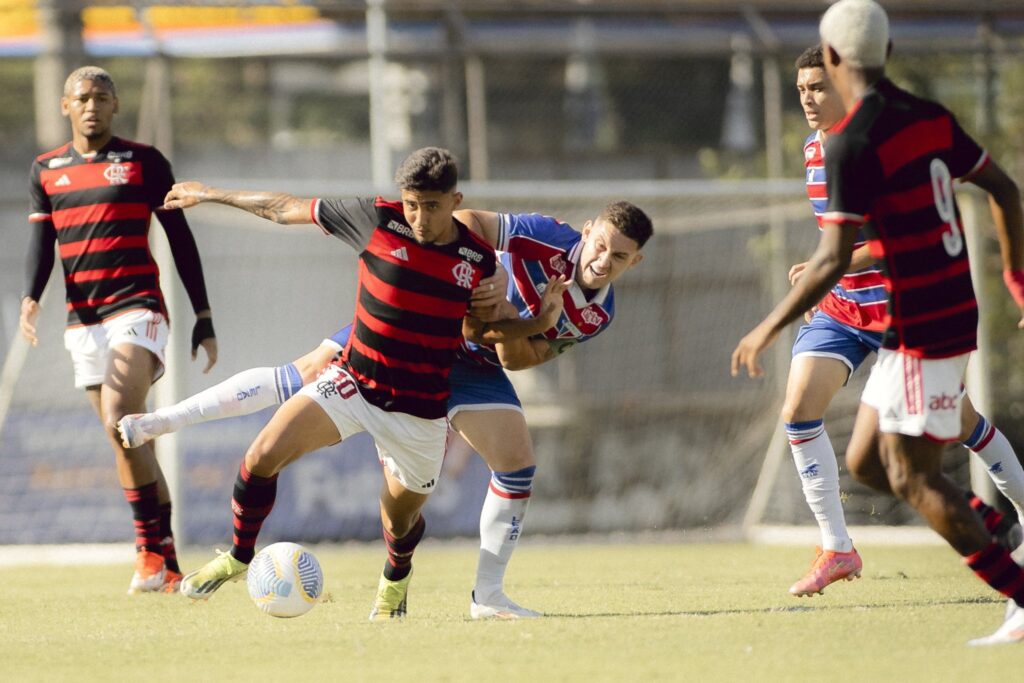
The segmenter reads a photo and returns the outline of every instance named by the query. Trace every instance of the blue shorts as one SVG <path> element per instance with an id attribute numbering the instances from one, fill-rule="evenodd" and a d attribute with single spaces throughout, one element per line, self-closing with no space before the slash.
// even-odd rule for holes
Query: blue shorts
<path id="1" fill-rule="evenodd" d="M 490 365 L 478 365 L 457 357 L 452 366 L 449 377 L 449 384 L 451 393 L 448 404 L 448 419 L 453 418 L 455 414 L 461 410 L 511 409 L 522 412 L 522 407 L 514 388 L 503 369 Z M 352 328 L 351 324 L 335 332 L 328 340 L 343 348 L 347 344 Z"/>
<path id="2" fill-rule="evenodd" d="M 503 369 L 492 366 L 481 366 L 457 358 L 451 369 L 449 380 L 451 391 L 448 409 L 448 418 L 452 419 L 460 410 L 477 410 L 510 409 L 522 412 L 521 403 L 512 384 Z"/>
<path id="3" fill-rule="evenodd" d="M 881 345 L 882 333 L 862 330 L 840 323 L 830 316 L 819 311 L 814 314 L 810 323 L 800 328 L 792 350 L 793 357 L 804 355 L 819 357 L 833 358 L 845 363 L 851 375 L 870 353 L 877 351 Z"/>

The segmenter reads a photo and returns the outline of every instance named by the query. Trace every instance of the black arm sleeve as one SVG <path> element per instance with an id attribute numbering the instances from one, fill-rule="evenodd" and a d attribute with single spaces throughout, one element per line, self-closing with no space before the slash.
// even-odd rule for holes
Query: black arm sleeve
<path id="1" fill-rule="evenodd" d="M 53 268 L 55 259 L 54 252 L 54 244 L 57 238 L 56 231 L 51 221 L 47 220 L 33 224 L 26 264 L 26 275 L 25 286 L 23 294 L 38 302 L 41 297 Z"/>
<path id="2" fill-rule="evenodd" d="M 345 199 L 317 199 L 314 218 L 322 229 L 345 242 L 361 253 L 366 247 L 373 232 L 377 228 L 378 218 L 374 200 L 369 198 Z"/>
<path id="3" fill-rule="evenodd" d="M 202 311 L 210 307 L 200 258 L 197 246 L 184 214 L 182 210 L 163 211 L 159 209 L 167 192 L 175 182 L 169 161 L 154 147 L 146 167 L 146 188 L 150 195 L 150 204 L 165 231 L 174 262 L 195 313 Z"/>
<path id="4" fill-rule="evenodd" d="M 181 210 L 170 211 L 161 211 L 156 214 L 165 231 L 174 261 L 195 313 L 210 308 L 199 252 L 194 237 Z"/>

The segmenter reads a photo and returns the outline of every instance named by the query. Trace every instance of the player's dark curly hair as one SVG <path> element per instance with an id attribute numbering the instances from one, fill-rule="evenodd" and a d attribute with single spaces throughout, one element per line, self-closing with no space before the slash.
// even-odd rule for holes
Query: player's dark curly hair
<path id="1" fill-rule="evenodd" d="M 824 68 L 824 61 L 822 47 L 818 44 L 804 50 L 796 60 L 795 65 L 797 69 L 814 68 Z"/>
<path id="2" fill-rule="evenodd" d="M 458 178 L 457 161 L 448 150 L 436 147 L 426 147 L 415 151 L 404 160 L 397 170 L 394 179 L 399 188 L 403 190 L 448 192 L 455 188 Z"/>
<path id="3" fill-rule="evenodd" d="M 607 222 L 624 235 L 637 243 L 638 247 L 643 247 L 653 234 L 653 225 L 651 220 L 644 211 L 628 201 L 620 201 L 608 204 L 598 218 Z"/>

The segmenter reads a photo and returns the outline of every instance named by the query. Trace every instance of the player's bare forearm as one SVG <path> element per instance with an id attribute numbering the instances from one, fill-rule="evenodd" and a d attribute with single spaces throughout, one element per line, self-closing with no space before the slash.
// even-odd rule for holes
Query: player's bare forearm
<path id="1" fill-rule="evenodd" d="M 1002 260 L 1004 270 L 1013 270 L 1018 271 L 1024 269 L 1024 212 L 1021 207 L 1021 199 L 1020 192 L 1015 183 L 1011 182 L 1010 187 L 1005 188 L 998 196 L 994 194 L 990 195 L 990 207 L 999 240 Z"/>
<path id="2" fill-rule="evenodd" d="M 878 259 L 871 254 L 869 245 L 865 244 L 853 250 L 847 272 L 855 272 L 873 265 Z"/>
<path id="3" fill-rule="evenodd" d="M 508 318 L 491 321 L 484 321 L 468 315 L 464 320 L 463 327 L 463 336 L 469 341 L 479 344 L 497 344 L 527 338 L 541 333 L 549 328 L 550 324 L 541 318 Z"/>
<path id="4" fill-rule="evenodd" d="M 985 166 L 966 180 L 976 185 L 988 193 L 991 212 L 999 241 L 1004 270 L 1024 270 L 1024 213 L 1021 206 L 1021 194 L 1018 186 L 994 160 L 990 160 Z"/>
<path id="5" fill-rule="evenodd" d="M 511 371 L 522 370 L 537 366 L 555 358 L 556 354 L 549 343 L 543 339 L 519 339 L 508 342 L 496 344 L 495 349 L 503 368 Z"/>
<path id="6" fill-rule="evenodd" d="M 313 200 L 300 198 L 286 193 L 225 190 L 213 188 L 214 192 L 210 200 L 244 210 L 253 214 L 280 224 L 307 224 L 312 223 L 310 208 Z"/>
<path id="7" fill-rule="evenodd" d="M 828 240 L 824 236 L 818 248 L 807 263 L 796 283 L 786 296 L 765 319 L 762 323 L 772 334 L 776 334 L 809 309 L 815 306 L 848 269 L 851 257 L 851 249 L 839 250 L 839 240 Z"/>
<path id="8" fill-rule="evenodd" d="M 234 190 L 212 187 L 195 182 L 184 182 L 175 184 L 165 199 L 164 209 L 186 208 L 205 202 L 212 202 L 234 207 L 280 224 L 312 224 L 311 207 L 313 199 L 296 197 L 287 193 Z"/>

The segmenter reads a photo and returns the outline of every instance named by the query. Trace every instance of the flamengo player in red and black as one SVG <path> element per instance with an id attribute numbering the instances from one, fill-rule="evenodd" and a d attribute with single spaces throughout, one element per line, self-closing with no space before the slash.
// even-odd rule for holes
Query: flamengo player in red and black
<path id="1" fill-rule="evenodd" d="M 313 224 L 360 250 L 359 281 L 353 332 L 338 361 L 282 405 L 248 450 L 236 481 L 232 505 L 235 518 L 233 548 L 182 579 L 181 592 L 195 599 L 206 599 L 226 581 L 243 575 L 253 557 L 257 535 L 275 500 L 278 472 L 304 454 L 367 430 L 375 440 L 385 479 L 379 503 L 388 555 L 370 620 L 404 617 L 412 555 L 426 528 L 420 509 L 436 485 L 444 454 L 447 432 L 448 375 L 464 336 L 479 339 L 491 333 L 527 337 L 549 328 L 561 313 L 565 278 L 550 280 L 540 317 L 485 323 L 469 316 L 471 292 L 482 279 L 496 272 L 494 249 L 452 216 L 463 196 L 456 191 L 457 167 L 448 151 L 426 147 L 407 157 L 395 175 L 403 201 L 300 199 L 286 194 L 228 191 L 185 182 L 174 187 L 165 206 L 183 209 L 204 201 L 224 203 L 285 224 Z"/>
<path id="2" fill-rule="evenodd" d="M 1024 641 L 1024 571 L 994 538 L 964 497 L 964 492 L 941 472 L 944 443 L 956 440 L 960 429 L 959 393 L 968 355 L 976 345 L 977 307 L 971 283 L 968 258 L 952 188 L 953 177 L 975 184 L 989 193 L 1002 254 L 1005 278 L 1018 306 L 1024 314 L 1024 226 L 1019 189 L 940 105 L 912 96 L 885 79 L 884 66 L 889 48 L 888 17 L 874 0 L 842 0 L 828 9 L 821 21 L 821 36 L 827 74 L 845 104 L 848 116 L 833 128 L 825 153 L 829 201 L 821 242 L 798 284 L 767 318 L 740 342 L 732 357 L 733 375 L 744 364 L 752 376 L 762 374 L 757 355 L 773 341 L 783 327 L 812 305 L 845 273 L 858 228 L 865 227 L 874 256 L 881 257 L 890 295 L 883 345 L 866 386 L 846 458 L 852 474 L 859 481 L 907 501 L 960 554 L 979 577 L 1011 600 L 1004 625 L 991 637 L 971 641 L 974 645 Z"/>
<path id="3" fill-rule="evenodd" d="M 67 78 L 61 103 L 62 113 L 70 119 L 73 141 L 36 158 L 31 169 L 31 238 L 20 323 L 22 335 L 35 346 L 39 302 L 54 264 L 54 242 L 58 244 L 64 274 L 68 314 L 65 344 L 72 356 L 76 388 L 84 388 L 114 447 L 119 479 L 134 514 L 137 552 L 136 568 L 128 592 L 175 591 L 180 578 L 171 531 L 171 502 L 168 488 L 150 445 L 128 450 L 122 446 L 115 426 L 122 416 L 144 409 L 149 386 L 163 374 L 168 327 L 158 270 L 147 245 L 150 217 L 174 182 L 169 163 L 155 148 L 114 137 L 110 125 L 118 107 L 115 86 L 108 72 L 92 66 L 79 68 Z M 199 255 L 192 233 L 181 211 L 160 211 L 157 215 L 164 228 L 178 270 L 198 319 L 193 330 L 192 355 L 201 344 L 208 354 L 207 372 L 216 360 L 217 350 Z"/>

